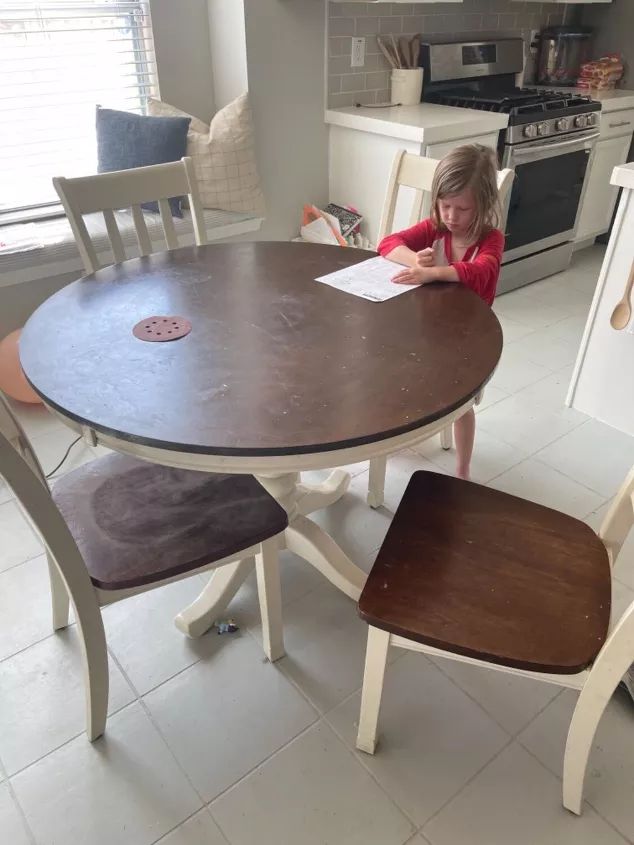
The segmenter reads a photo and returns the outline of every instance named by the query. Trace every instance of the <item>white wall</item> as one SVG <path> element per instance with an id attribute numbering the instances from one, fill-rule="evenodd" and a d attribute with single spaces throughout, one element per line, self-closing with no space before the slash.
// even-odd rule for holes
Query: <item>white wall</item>
<path id="1" fill-rule="evenodd" d="M 209 12 L 209 27 L 215 103 L 218 110 L 248 89 L 244 0 L 208 0 Z"/>
<path id="2" fill-rule="evenodd" d="M 207 8 L 207 0 L 150 0 L 151 12 L 161 99 L 207 122 L 214 113 L 214 91 Z"/>
<path id="3" fill-rule="evenodd" d="M 263 239 L 289 239 L 298 233 L 303 203 L 327 203 L 328 187 L 328 134 L 324 119 L 325 0 L 244 0 L 249 91 L 254 115 L 259 166 L 267 205 L 267 220 L 259 235 Z"/>

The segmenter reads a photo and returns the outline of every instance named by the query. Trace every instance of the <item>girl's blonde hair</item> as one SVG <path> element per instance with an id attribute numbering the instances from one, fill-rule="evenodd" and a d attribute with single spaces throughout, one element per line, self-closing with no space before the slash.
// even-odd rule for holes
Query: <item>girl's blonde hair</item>
<path id="1" fill-rule="evenodd" d="M 440 161 L 434 175 L 432 187 L 432 218 L 435 224 L 440 230 L 444 230 L 439 208 L 439 200 L 470 189 L 474 198 L 476 211 L 467 235 L 474 241 L 479 240 L 490 230 L 498 227 L 501 219 L 497 183 L 497 161 L 493 150 L 478 144 L 460 146 L 452 151 Z"/>

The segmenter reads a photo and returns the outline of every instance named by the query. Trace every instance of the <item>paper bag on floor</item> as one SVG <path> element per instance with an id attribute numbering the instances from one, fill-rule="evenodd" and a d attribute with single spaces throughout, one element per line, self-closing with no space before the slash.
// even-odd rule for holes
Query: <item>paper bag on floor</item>
<path id="1" fill-rule="evenodd" d="M 306 241 L 314 243 L 320 243 L 344 246 L 349 245 L 341 235 L 338 221 L 330 215 L 326 214 L 314 206 L 310 205 L 305 205 L 303 211 L 303 218 L 302 225 L 300 230 L 302 238 Z"/>

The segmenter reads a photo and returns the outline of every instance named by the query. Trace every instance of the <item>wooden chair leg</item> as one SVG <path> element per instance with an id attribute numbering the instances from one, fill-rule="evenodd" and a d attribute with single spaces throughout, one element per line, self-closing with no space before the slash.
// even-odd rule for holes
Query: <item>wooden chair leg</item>
<path id="1" fill-rule="evenodd" d="M 387 632 L 369 625 L 359 724 L 356 747 L 360 750 L 370 754 L 374 754 L 377 740 L 377 730 L 390 636 Z"/>
<path id="2" fill-rule="evenodd" d="M 261 543 L 261 553 L 256 556 L 256 573 L 262 625 L 262 633 L 264 650 L 271 663 L 284 656 L 281 591 L 279 565 L 279 539 L 275 537 Z"/>
<path id="3" fill-rule="evenodd" d="M 369 478 L 367 500 L 368 505 L 373 508 L 378 508 L 384 505 L 384 493 L 386 473 L 387 455 L 382 457 L 372 458 L 369 463 Z"/>
<path id="4" fill-rule="evenodd" d="M 95 740 L 104 733 L 107 718 L 109 687 L 109 673 L 107 649 L 104 628 L 100 610 L 98 606 L 93 610 L 85 611 L 76 606 L 75 611 L 83 646 L 86 704 L 86 730 L 88 738 L 91 742 Z"/>
<path id="5" fill-rule="evenodd" d="M 69 620 L 69 596 L 64 582 L 60 574 L 57 566 L 49 553 L 47 554 L 51 595 L 52 614 L 53 630 L 59 630 L 68 626 Z"/>
<path id="6" fill-rule="evenodd" d="M 565 750 L 563 773 L 563 806 L 577 815 L 581 815 L 585 774 L 592 745 L 599 722 L 617 686 L 632 662 L 634 651 L 634 617 L 628 620 L 628 630 L 624 624 L 624 616 L 619 624 L 620 630 L 615 629 L 597 659 L 580 694 L 570 723 Z M 632 609 L 627 614 L 632 617 Z"/>
<path id="7" fill-rule="evenodd" d="M 441 430 L 440 436 L 442 448 L 447 451 L 451 449 L 453 445 L 453 429 L 452 425 L 450 425 Z"/>

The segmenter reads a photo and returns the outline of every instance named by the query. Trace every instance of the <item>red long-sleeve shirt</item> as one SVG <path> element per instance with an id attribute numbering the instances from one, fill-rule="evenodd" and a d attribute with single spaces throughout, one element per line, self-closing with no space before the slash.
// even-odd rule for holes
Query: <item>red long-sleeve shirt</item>
<path id="1" fill-rule="evenodd" d="M 502 232 L 493 228 L 479 241 L 468 248 L 462 260 L 457 262 L 451 260 L 452 248 L 450 231 L 440 231 L 431 219 L 427 219 L 410 228 L 385 237 L 378 246 L 378 253 L 385 257 L 398 246 L 405 246 L 414 251 L 419 251 L 432 247 L 436 250 L 438 264 L 454 267 L 462 283 L 469 287 L 491 306 L 494 300 L 504 246 L 504 236 Z"/>

